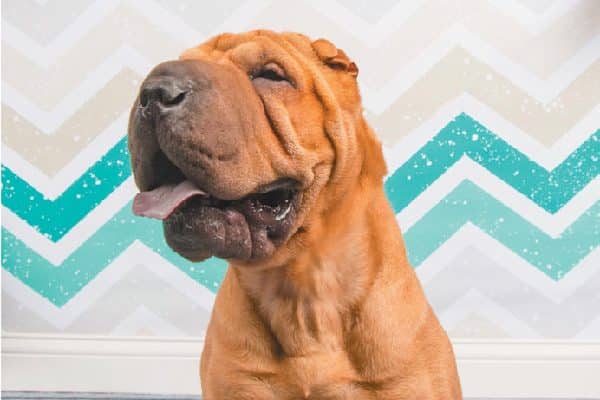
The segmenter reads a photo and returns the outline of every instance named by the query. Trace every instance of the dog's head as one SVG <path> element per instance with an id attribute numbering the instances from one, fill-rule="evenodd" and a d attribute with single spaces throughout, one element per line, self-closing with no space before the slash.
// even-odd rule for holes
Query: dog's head
<path id="1" fill-rule="evenodd" d="M 293 256 L 293 243 L 302 241 L 300 236 L 309 234 L 311 221 L 319 218 L 342 199 L 346 190 L 363 178 L 381 180 L 385 170 L 379 145 L 364 121 L 356 79 L 358 68 L 342 51 L 324 39 L 313 41 L 299 34 L 282 34 L 261 30 L 238 35 L 223 34 L 183 53 L 179 60 L 166 62 L 155 67 L 144 81 L 131 112 L 129 126 L 129 148 L 135 180 L 141 192 L 134 201 L 135 214 L 162 219 L 167 243 L 181 255 L 196 262 L 213 255 L 249 265 L 268 258 L 282 260 Z"/>

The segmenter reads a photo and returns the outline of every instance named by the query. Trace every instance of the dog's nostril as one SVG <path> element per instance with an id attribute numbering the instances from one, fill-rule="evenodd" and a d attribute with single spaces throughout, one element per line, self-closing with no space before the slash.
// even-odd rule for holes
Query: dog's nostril
<path id="1" fill-rule="evenodd" d="M 143 108 L 147 107 L 149 102 L 149 93 L 147 89 L 145 89 L 141 91 L 140 96 L 140 106 Z"/>
<path id="2" fill-rule="evenodd" d="M 164 84 L 150 85 L 147 87 L 143 88 L 140 94 L 140 107 L 145 108 L 154 103 L 158 103 L 164 107 L 174 107 L 183 102 L 187 94 L 187 91 L 180 90 L 173 85 L 168 83 Z"/>

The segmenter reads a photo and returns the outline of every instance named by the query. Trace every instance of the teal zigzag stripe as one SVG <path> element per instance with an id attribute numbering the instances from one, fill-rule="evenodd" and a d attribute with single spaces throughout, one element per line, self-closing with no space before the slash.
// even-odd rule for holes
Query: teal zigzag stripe
<path id="1" fill-rule="evenodd" d="M 57 306 L 62 306 L 93 279 L 130 245 L 133 241 L 137 240 L 143 243 L 187 274 L 197 282 L 215 292 L 223 278 L 226 267 L 226 261 L 213 258 L 201 263 L 190 262 L 177 255 L 166 244 L 163 239 L 162 222 L 133 216 L 131 212 L 131 203 L 129 203 L 57 267 L 27 246 L 6 229 L 2 227 L 2 263 L 4 268 L 38 293 L 48 299 Z"/>
<path id="2" fill-rule="evenodd" d="M 2 165 L 2 203 L 16 214 L 51 240 L 56 241 L 60 239 L 108 196 L 131 175 L 130 164 L 126 137 L 124 137 L 98 161 L 92 166 L 60 195 L 54 200 L 47 199 L 38 191 L 21 178 L 6 166 Z"/>
<path id="3" fill-rule="evenodd" d="M 549 172 L 505 142 L 505 141 L 465 114 L 461 114 L 445 127 L 388 178 L 385 184 L 386 193 L 396 212 L 401 211 L 441 175 L 465 154 L 550 213 L 555 213 L 600 173 L 600 129 L 593 134 L 575 151 L 553 170 Z"/>
<path id="4" fill-rule="evenodd" d="M 404 237 L 411 264 L 417 266 L 467 222 L 474 224 L 550 277 L 555 280 L 559 280 L 568 272 L 584 257 L 600 245 L 600 200 L 595 203 L 556 238 L 550 237 L 534 225 L 523 219 L 520 215 L 469 180 L 465 180 L 408 230 Z"/>
<path id="5" fill-rule="evenodd" d="M 600 201 L 594 204 L 557 238 L 551 238 L 490 195 L 469 181 L 464 181 L 435 206 L 404 235 L 411 262 L 416 267 L 462 226 L 469 221 L 507 246 L 551 278 L 558 281 L 583 258 L 600 245 Z M 205 263 L 195 264 L 182 259 L 169 250 L 164 243 L 160 222 L 133 217 L 130 210 L 131 204 L 127 205 L 60 265 L 55 266 L 29 248 L 5 228 L 2 233 L 2 261 L 5 269 L 36 291 L 58 306 L 62 306 L 136 239 L 146 244 L 200 283 L 212 290 L 219 286 L 223 276 L 224 262 L 212 259 Z"/>
<path id="6" fill-rule="evenodd" d="M 496 135 L 465 114 L 461 114 L 452 121 L 395 172 L 386 182 L 386 192 L 396 212 L 404 208 L 465 154 L 549 212 L 554 213 L 597 176 L 600 170 L 598 159 L 600 152 L 600 130 L 596 131 L 591 137 L 558 166 L 550 172 L 529 159 Z M 2 203 L 53 241 L 59 240 L 123 182 L 131 174 L 125 137 L 120 142 L 95 164 L 54 201 L 47 199 L 7 167 L 2 166 Z"/>

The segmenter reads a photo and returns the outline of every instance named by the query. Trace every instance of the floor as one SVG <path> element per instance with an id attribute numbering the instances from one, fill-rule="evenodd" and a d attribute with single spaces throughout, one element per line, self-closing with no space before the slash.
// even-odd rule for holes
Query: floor
<path id="1" fill-rule="evenodd" d="M 92 393 L 70 392 L 27 392 L 1 391 L 1 400 L 23 400 L 27 399 L 44 400 L 201 400 L 201 396 L 160 395 L 140 394 L 106 393 Z"/>
<path id="2" fill-rule="evenodd" d="M 67 392 L 21 392 L 3 391 L 1 395 L 1 400 L 22 400 L 26 399 L 45 400 L 201 400 L 200 396 L 159 395 L 137 394 L 107 393 L 89 393 Z M 506 400 L 544 400 L 542 399 L 518 399 L 503 399 Z M 472 398 L 464 400 L 486 400 Z M 576 399 L 563 399 L 566 400 L 578 400 Z"/>

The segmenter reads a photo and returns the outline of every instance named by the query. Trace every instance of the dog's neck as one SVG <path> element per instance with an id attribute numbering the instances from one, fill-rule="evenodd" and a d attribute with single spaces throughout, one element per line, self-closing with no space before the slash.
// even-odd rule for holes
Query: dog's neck
<path id="1" fill-rule="evenodd" d="M 301 356 L 314 353 L 343 351 L 344 346 L 343 337 L 353 323 L 353 319 L 369 289 L 382 273 L 382 267 L 393 265 L 408 265 L 399 229 L 396 224 L 393 212 L 385 197 L 382 184 L 378 183 L 376 188 L 365 186 L 364 182 L 359 182 L 342 200 L 312 223 L 305 235 L 302 250 L 287 264 L 276 268 L 261 270 L 233 267 L 234 278 L 253 304 L 259 317 L 273 335 L 273 340 L 283 354 L 289 356 Z"/>

